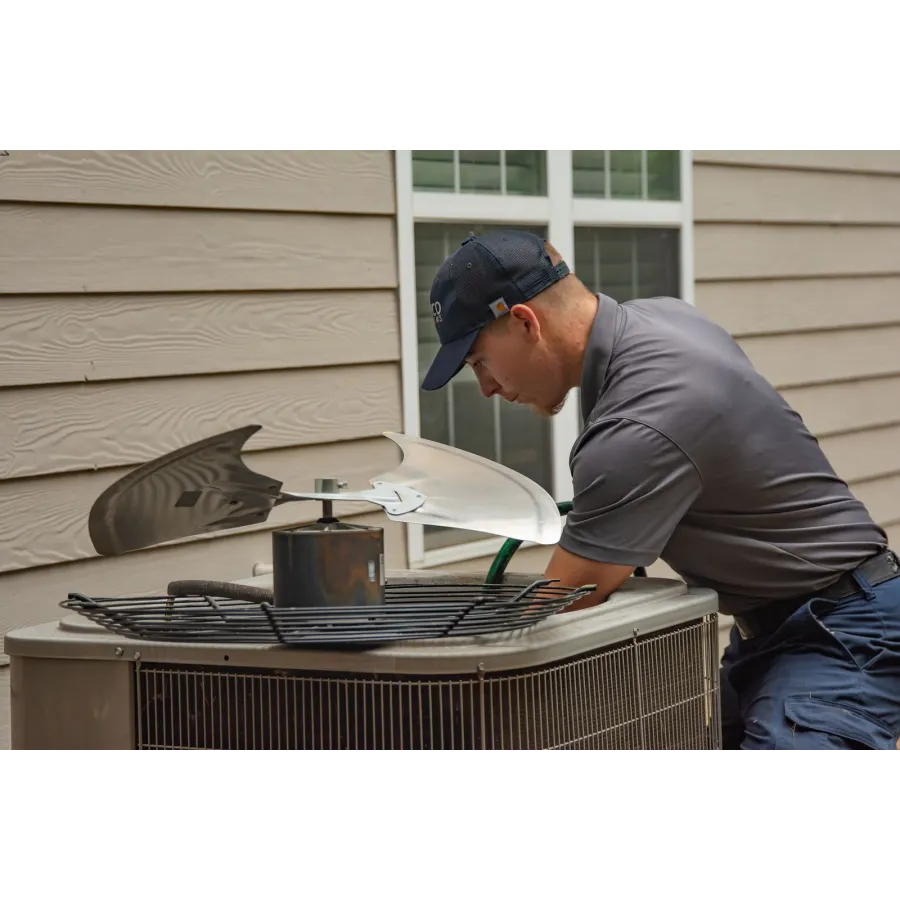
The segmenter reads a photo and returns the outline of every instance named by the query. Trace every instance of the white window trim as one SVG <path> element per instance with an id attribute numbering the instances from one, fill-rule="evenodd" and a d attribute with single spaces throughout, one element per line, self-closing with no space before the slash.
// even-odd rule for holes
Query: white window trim
<path id="1" fill-rule="evenodd" d="M 413 191 L 411 150 L 396 150 L 395 157 L 403 426 L 405 434 L 420 435 L 418 365 L 418 338 L 416 330 L 415 293 L 414 226 L 418 222 L 488 222 L 546 225 L 549 239 L 568 262 L 574 255 L 574 228 L 584 226 L 671 227 L 679 229 L 681 296 L 685 301 L 694 304 L 692 151 L 680 151 L 680 201 L 664 201 L 595 199 L 572 197 L 572 159 L 570 150 L 547 150 L 547 197 Z M 492 538 L 426 551 L 424 547 L 424 527 L 420 525 L 406 525 L 408 563 L 411 569 L 435 567 L 497 554 L 505 539 Z M 558 501 L 572 499 L 572 488 L 568 465 L 569 451 L 578 435 L 578 414 L 579 391 L 572 391 L 563 410 L 551 420 L 553 456 L 553 494 Z"/>
<path id="2" fill-rule="evenodd" d="M 412 188 L 412 152 L 399 150 L 395 152 L 396 207 L 397 217 L 398 290 L 400 333 L 402 417 L 404 434 L 416 437 L 420 436 L 420 416 L 418 370 L 418 346 L 416 308 L 413 193 Z M 405 525 L 409 568 L 417 568 L 425 565 L 424 528 L 420 525 Z"/>
<path id="3" fill-rule="evenodd" d="M 547 170 L 548 196 L 551 206 L 548 234 L 550 243 L 557 249 L 564 260 L 573 265 L 574 257 L 574 211 L 572 161 L 572 150 L 547 150 Z M 580 391 L 575 390 L 570 392 L 562 410 L 551 419 L 551 443 L 553 495 L 558 502 L 572 499 L 572 485 L 569 470 L 569 455 L 571 448 L 578 436 L 579 426 L 579 403 Z"/>
<path id="4" fill-rule="evenodd" d="M 549 198 L 512 195 L 459 194 L 436 192 L 413 192 L 411 188 L 414 222 L 472 222 L 487 221 L 503 223 L 546 224 L 550 214 Z"/>
<path id="5" fill-rule="evenodd" d="M 574 225 L 583 226 L 635 226 L 682 227 L 682 203 L 675 201 L 623 200 L 583 198 L 579 197 L 572 200 L 572 217 Z"/>

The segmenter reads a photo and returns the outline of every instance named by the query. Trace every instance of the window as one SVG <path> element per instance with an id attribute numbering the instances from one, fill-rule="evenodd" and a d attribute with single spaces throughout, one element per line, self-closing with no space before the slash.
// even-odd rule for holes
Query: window
<path id="1" fill-rule="evenodd" d="M 583 228 L 575 227 L 574 272 L 593 292 L 601 292 L 620 302 L 646 297 L 679 295 L 679 231 L 674 229 L 630 228 Z"/>
<path id="2" fill-rule="evenodd" d="M 550 422 L 531 413 L 528 409 L 507 403 L 497 396 L 487 399 L 481 395 L 475 375 L 467 366 L 446 386 L 438 391 L 422 392 L 420 399 L 420 433 L 422 437 L 460 448 L 501 463 L 522 473 L 552 492 L 551 476 Z M 430 288 L 437 269 L 470 232 L 480 234 L 498 227 L 510 227 L 486 223 L 422 224 L 415 225 L 416 311 L 418 354 L 418 380 L 419 385 L 439 346 L 430 311 Z M 424 526 L 424 545 L 426 551 L 466 541 L 483 540 L 484 534 L 433 526 Z M 546 238 L 547 228 L 541 226 L 518 226 Z"/>
<path id="3" fill-rule="evenodd" d="M 636 150 L 592 150 L 588 151 L 572 151 L 573 179 L 573 195 L 577 197 L 591 197 L 611 199 L 678 200 L 680 195 L 679 152 L 663 150 L 644 151 Z"/>
<path id="4" fill-rule="evenodd" d="M 505 151 L 501 150 L 413 150 L 412 154 L 413 166 L 413 186 L 417 190 L 504 195 L 547 196 L 546 151 L 530 150 Z"/>
<path id="5" fill-rule="evenodd" d="M 495 398 L 482 398 L 474 374 L 466 368 L 441 391 L 422 392 L 420 383 L 438 348 L 430 313 L 429 292 L 439 264 L 469 235 L 500 227 L 521 228 L 548 238 L 588 288 L 623 302 L 643 296 L 673 295 L 692 301 L 691 154 L 679 151 L 449 150 L 444 151 L 396 151 L 403 389 L 405 430 L 500 462 L 532 478 L 560 501 L 572 498 L 568 456 L 582 426 L 577 389 L 561 412 L 549 420 Z M 412 567 L 440 565 L 495 553 L 503 540 L 474 532 L 408 525 L 409 562 Z"/>

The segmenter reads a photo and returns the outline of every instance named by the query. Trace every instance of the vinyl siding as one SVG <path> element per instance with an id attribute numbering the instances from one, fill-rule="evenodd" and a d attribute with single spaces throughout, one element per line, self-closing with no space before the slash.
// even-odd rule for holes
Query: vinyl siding
<path id="1" fill-rule="evenodd" d="M 140 463 L 207 435 L 256 422 L 264 428 L 246 444 L 246 464 L 299 490 L 321 475 L 341 474 L 356 488 L 397 462 L 400 454 L 381 432 L 401 429 L 394 166 L 391 152 L 14 152 L 0 162 L 0 496 L 5 513 L 0 525 L 0 630 L 60 617 L 59 602 L 69 590 L 107 595 L 158 591 L 176 577 L 249 577 L 256 562 L 270 562 L 270 529 L 315 519 L 315 504 L 291 503 L 278 508 L 264 526 L 190 540 L 114 558 L 97 557 L 86 532 L 89 507 L 105 487 Z M 403 568 L 407 561 L 401 527 L 386 525 L 387 565 Z M 386 523 L 370 504 L 346 505 L 336 511 L 356 521 Z"/>

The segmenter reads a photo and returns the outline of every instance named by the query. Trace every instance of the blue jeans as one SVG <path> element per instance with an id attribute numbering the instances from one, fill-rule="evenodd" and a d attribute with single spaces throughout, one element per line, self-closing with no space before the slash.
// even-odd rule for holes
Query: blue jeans
<path id="1" fill-rule="evenodd" d="M 773 634 L 743 640 L 735 626 L 722 661 L 723 740 L 726 749 L 896 749 L 900 731 L 900 577 L 872 587 L 862 575 L 854 576 L 861 591 L 839 601 L 814 598 L 794 612 Z"/>

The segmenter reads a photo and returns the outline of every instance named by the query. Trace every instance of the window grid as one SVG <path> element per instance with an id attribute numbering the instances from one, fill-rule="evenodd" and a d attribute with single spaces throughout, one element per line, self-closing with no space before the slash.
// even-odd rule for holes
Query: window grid
<path id="1" fill-rule="evenodd" d="M 679 201 L 681 194 L 680 151 L 615 151 L 605 150 L 601 151 L 573 151 L 573 169 L 576 176 L 572 196 L 635 201 Z M 637 162 L 637 182 L 631 177 L 633 162 Z M 596 168 L 596 158 L 602 153 L 602 171 Z M 602 175 L 602 190 L 597 187 L 597 174 Z"/>
<path id="2" fill-rule="evenodd" d="M 413 190 L 455 194 L 473 194 L 499 197 L 514 196 L 528 196 L 547 197 L 547 151 L 511 151 L 521 158 L 518 163 L 511 163 L 508 150 L 486 151 L 413 151 Z M 496 154 L 497 190 L 471 183 L 463 187 L 463 166 L 494 165 L 493 161 L 461 158 L 463 154 Z M 535 182 L 518 190 L 510 190 L 510 171 L 515 166 Z M 421 169 L 417 180 L 416 167 L 434 167 L 450 164 L 453 180 L 439 178 L 436 171 Z M 531 159 L 523 159 L 521 154 L 533 154 Z M 467 174 L 472 177 L 478 169 L 474 168 Z"/>

